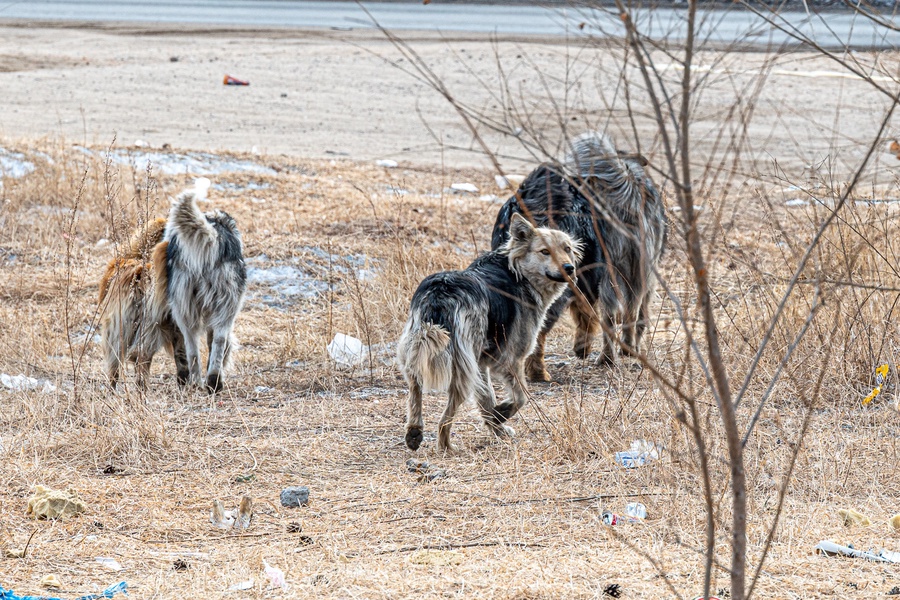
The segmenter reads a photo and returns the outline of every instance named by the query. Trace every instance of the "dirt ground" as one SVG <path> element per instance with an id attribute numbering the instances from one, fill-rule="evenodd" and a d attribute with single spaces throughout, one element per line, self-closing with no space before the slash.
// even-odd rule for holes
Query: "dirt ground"
<path id="1" fill-rule="evenodd" d="M 396 55 L 376 36 L 342 32 L 279 32 L 6 26 L 0 36 L 0 146 L 32 164 L 33 172 L 4 179 L 0 209 L 0 372 L 49 381 L 56 389 L 0 392 L 0 585 L 21 594 L 47 593 L 40 578 L 54 573 L 64 586 L 52 594 L 70 598 L 127 580 L 132 598 L 600 598 L 615 583 L 625 598 L 695 597 L 702 592 L 703 497 L 689 434 L 661 387 L 634 360 L 604 369 L 570 355 L 573 326 L 567 317 L 550 337 L 548 364 L 556 381 L 531 387 L 532 401 L 514 421 L 516 441 L 495 441 L 470 409 L 453 429 L 462 453 L 444 457 L 433 450 L 440 395 L 426 398 L 426 441 L 416 454 L 403 445 L 405 387 L 390 359 L 411 295 L 421 278 L 437 270 L 462 267 L 489 244 L 490 229 L 505 191 L 443 100 L 369 52 Z M 815 402 L 782 515 L 755 592 L 759 598 L 881 598 L 900 583 L 900 566 L 818 556 L 811 548 L 825 538 L 862 548 L 900 550 L 900 533 L 886 524 L 899 509 L 897 443 L 899 432 L 892 389 L 866 408 L 858 400 L 872 388 L 871 367 L 895 351 L 893 293 L 850 288 L 827 297 L 828 316 L 799 353 L 748 443 L 750 563 L 758 565 L 819 367 L 827 364 L 825 392 Z M 731 374 L 737 383 L 797 255 L 822 219 L 810 194 L 831 195 L 874 135 L 883 101 L 864 86 L 838 76 L 828 61 L 792 54 L 779 59 L 743 145 L 747 155 L 733 187 L 699 195 L 710 260 Z M 137 222 L 165 213 L 169 198 L 206 170 L 213 183 L 209 204 L 232 213 L 243 231 L 250 277 L 247 302 L 235 329 L 242 346 L 222 395 L 178 391 L 167 356 L 156 359 L 149 393 L 141 396 L 130 383 L 114 393 L 105 387 L 96 335 L 96 282 L 103 267 Z M 549 41 L 521 40 L 497 45 L 521 91 L 543 89 L 531 60 L 558 85 L 575 67 L 567 122 L 628 133 L 627 118 L 603 77 L 615 67 L 615 53 L 602 49 L 580 52 Z M 816 263 L 839 279 L 848 273 L 896 290 L 896 204 L 853 205 Z M 678 238 L 679 212 L 669 203 L 673 239 L 661 270 L 674 295 L 654 301 L 648 356 L 671 379 L 681 378 L 686 342 L 671 297 L 690 307 L 692 283 Z M 418 37 L 414 44 L 468 105 L 491 109 L 491 95 L 474 74 L 497 72 L 490 41 Z M 712 65 L 697 117 L 699 161 L 715 152 L 725 99 L 742 88 L 767 57 L 744 52 Z M 24 511 L 37 484 L 76 491 L 88 506 L 85 514 L 63 521 L 34 521 Z M 208 522 L 213 499 L 234 509 L 244 494 L 254 499 L 255 517 L 248 531 L 217 530 Z M 861 198 L 897 199 L 897 160 L 881 149 Z M 724 598 L 729 538 L 727 488 L 718 484 L 715 589 Z M 331 360 L 325 346 L 338 331 L 354 335 L 374 350 L 363 363 L 346 369 Z M 537 161 L 517 139 L 486 133 L 487 143 L 512 171 L 524 174 Z M 632 471 L 618 467 L 612 456 L 640 438 L 665 446 L 659 460 Z M 710 417 L 709 454 L 721 485 L 725 452 L 711 397 L 697 393 Z M 601 511 L 622 512 L 628 501 L 643 501 L 650 515 L 643 524 L 604 527 Z M 761 370 L 773 373 L 796 329 L 778 330 Z M 278 493 L 289 484 L 310 487 L 308 507 L 284 508 Z M 873 519 L 869 527 L 844 527 L 837 509 L 853 506 Z M 431 482 L 406 469 L 408 458 L 425 459 L 444 474 Z M 648 156 L 657 161 L 659 144 L 640 115 L 636 123 Z M 538 130 L 552 132 L 558 122 L 542 107 L 527 115 Z M 262 561 L 285 571 L 289 589 L 270 588 Z M 252 80 L 246 89 L 221 86 L 224 72 Z M 852 241 L 866 227 L 875 227 L 871 247 Z M 452 193 L 456 181 L 477 185 L 477 194 Z M 803 323 L 806 292 L 788 322 Z M 754 402 L 765 389 L 765 376 L 750 386 Z M 701 374 L 687 372 L 688 388 L 702 387 Z M 397 159 L 398 168 L 377 167 L 374 159 Z M 114 558 L 122 570 L 112 570 L 96 558 Z M 154 150 L 150 171 L 141 160 Z M 6 553 L 26 548 L 24 559 Z"/>

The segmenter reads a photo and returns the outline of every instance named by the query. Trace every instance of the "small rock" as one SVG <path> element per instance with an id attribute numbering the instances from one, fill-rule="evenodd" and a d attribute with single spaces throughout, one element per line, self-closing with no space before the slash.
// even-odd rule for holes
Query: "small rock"
<path id="1" fill-rule="evenodd" d="M 446 472 L 443 470 L 437 470 L 419 474 L 418 482 L 422 483 L 429 483 L 442 478 L 446 478 Z"/>
<path id="2" fill-rule="evenodd" d="M 900 586 L 895 586 L 886 594 L 889 595 L 900 595 Z"/>
<path id="3" fill-rule="evenodd" d="M 309 495 L 309 489 L 305 486 L 291 486 L 283 490 L 280 495 L 280 501 L 283 507 L 296 507 L 308 505 Z"/>
<path id="4" fill-rule="evenodd" d="M 288 94 L 286 93 L 281 93 L 280 96 L 282 98 L 287 98 L 288 96 Z"/>
<path id="5" fill-rule="evenodd" d="M 312 545 L 314 542 L 313 538 L 307 535 L 302 535 L 298 537 L 298 541 L 301 546 L 305 546 Z"/>
<path id="6" fill-rule="evenodd" d="M 620 598 L 622 593 L 621 585 L 613 583 L 615 584 L 610 584 L 605 588 L 603 592 L 604 596 L 608 596 L 614 598 Z"/>
<path id="7" fill-rule="evenodd" d="M 398 162 L 393 160 L 387 159 L 375 160 L 376 166 L 387 168 L 394 168 L 398 167 Z"/>
<path id="8" fill-rule="evenodd" d="M 174 63 L 175 62 L 179 62 L 180 58 L 177 56 L 171 56 L 169 60 Z"/>
<path id="9" fill-rule="evenodd" d="M 174 561 L 173 566 L 174 571 L 185 571 L 189 569 L 189 564 L 184 558 L 179 558 Z"/>

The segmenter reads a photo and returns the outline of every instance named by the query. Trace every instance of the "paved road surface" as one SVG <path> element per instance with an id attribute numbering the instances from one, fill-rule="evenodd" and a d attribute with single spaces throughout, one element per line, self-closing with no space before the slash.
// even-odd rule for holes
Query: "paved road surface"
<path id="1" fill-rule="evenodd" d="M 362 28 L 372 26 L 365 13 L 353 2 L 282 0 L 173 0 L 154 2 L 139 0 L 0 0 L 0 19 L 44 19 L 74 21 L 105 21 L 212 24 L 263 27 L 316 28 Z M 587 12 L 570 8 L 547 8 L 531 6 L 460 4 L 444 5 L 436 3 L 425 5 L 417 3 L 369 3 L 365 4 L 382 25 L 393 30 L 438 30 L 448 32 L 493 33 L 500 35 L 622 35 L 622 25 L 618 18 L 602 11 Z M 819 44 L 833 48 L 849 44 L 857 48 L 900 48 L 900 31 L 885 31 L 864 18 L 848 13 L 835 12 L 817 15 L 800 12 L 782 13 L 784 21 L 813 36 Z M 737 42 L 776 46 L 791 42 L 791 38 L 746 10 L 703 11 L 703 36 L 714 42 L 727 44 Z M 655 38 L 668 37 L 676 39 L 684 35 L 684 12 L 676 9 L 658 9 L 638 13 L 642 28 Z M 582 22 L 588 24 L 582 29 L 577 28 Z"/>

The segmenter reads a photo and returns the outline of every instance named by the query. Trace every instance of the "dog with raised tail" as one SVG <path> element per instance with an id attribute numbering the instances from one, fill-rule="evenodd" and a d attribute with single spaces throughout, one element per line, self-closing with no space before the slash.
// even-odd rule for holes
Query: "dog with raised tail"
<path id="1" fill-rule="evenodd" d="M 175 358 L 178 381 L 183 384 L 187 380 L 188 370 L 183 338 L 172 318 L 166 294 L 166 254 L 167 244 L 163 239 L 166 220 L 160 218 L 139 227 L 118 257 L 109 262 L 100 283 L 99 301 L 101 309 L 101 343 L 104 354 L 106 375 L 111 386 L 116 387 L 124 364 L 129 361 L 134 363 L 136 384 L 146 390 L 152 358 L 161 348 L 165 348 Z"/>
<path id="2" fill-rule="evenodd" d="M 524 360 L 533 350 L 547 310 L 569 285 L 574 285 L 575 266 L 579 257 L 579 244 L 563 231 L 535 227 L 519 214 L 511 218 L 509 239 L 502 247 L 479 257 L 466 270 L 437 273 L 424 279 L 413 295 L 409 317 L 398 344 L 398 363 L 409 386 L 408 411 L 405 441 L 410 449 L 417 450 L 423 441 L 422 393 L 432 389 L 448 391 L 448 403 L 439 423 L 437 447 L 443 451 L 454 451 L 450 438 L 452 422 L 458 407 L 474 395 L 486 425 L 496 436 L 511 436 L 515 433 L 506 423 L 526 402 Z M 504 383 L 510 398 L 498 405 L 492 385 L 492 375 Z"/>
<path id="3" fill-rule="evenodd" d="M 201 368 L 199 352 L 200 336 L 205 330 L 209 351 L 205 382 L 208 393 L 216 393 L 223 388 L 223 369 L 229 367 L 231 354 L 236 344 L 233 334 L 235 319 L 242 306 L 246 285 L 246 268 L 243 256 L 242 240 L 234 219 L 220 209 L 205 213 L 198 210 L 197 201 L 205 197 L 210 183 L 207 178 L 199 178 L 194 189 L 181 193 L 172 205 L 165 231 L 165 239 L 168 243 L 166 254 L 167 284 L 166 292 L 172 316 L 184 338 L 190 383 L 202 386 L 204 377 Z"/>
<path id="4" fill-rule="evenodd" d="M 574 352 L 585 359 L 590 353 L 592 342 L 602 325 L 603 348 L 600 363 L 614 364 L 619 353 L 615 338 L 615 327 L 621 323 L 621 340 L 628 354 L 639 354 L 643 334 L 650 320 L 649 306 L 656 287 L 656 270 L 665 249 L 668 225 L 663 198 L 645 169 L 647 161 L 639 155 L 630 155 L 616 148 L 611 138 L 604 133 L 589 131 L 573 139 L 566 157 L 560 164 L 542 164 L 532 171 L 498 213 L 492 236 L 492 249 L 501 248 L 508 239 L 512 216 L 525 213 L 539 226 L 556 227 L 579 239 L 582 244 L 582 256 L 577 265 L 578 289 L 568 290 L 550 309 L 534 350 L 526 365 L 530 379 L 538 381 L 551 381 L 544 362 L 544 344 L 546 337 L 567 306 L 571 309 L 577 328 Z"/>

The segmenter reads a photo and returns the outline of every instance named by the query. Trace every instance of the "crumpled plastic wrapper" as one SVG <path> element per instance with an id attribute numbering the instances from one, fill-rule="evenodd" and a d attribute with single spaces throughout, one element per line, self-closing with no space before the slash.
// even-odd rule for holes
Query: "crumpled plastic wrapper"
<path id="1" fill-rule="evenodd" d="M 56 490 L 37 484 L 34 495 L 28 501 L 26 514 L 37 519 L 57 519 L 70 517 L 85 511 L 87 507 L 86 503 L 73 492 Z"/>

